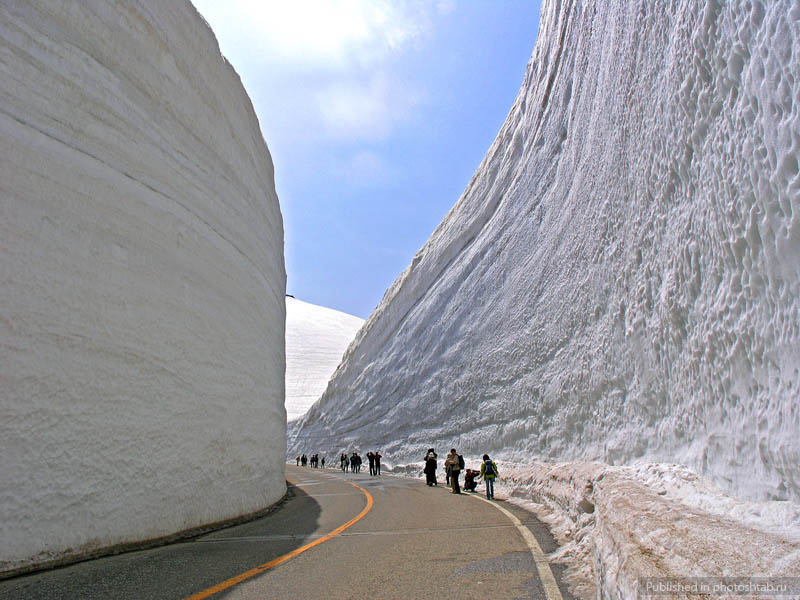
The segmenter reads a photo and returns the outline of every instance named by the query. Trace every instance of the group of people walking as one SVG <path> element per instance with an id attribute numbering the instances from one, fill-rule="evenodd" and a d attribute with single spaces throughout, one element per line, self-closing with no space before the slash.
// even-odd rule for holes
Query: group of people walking
<path id="1" fill-rule="evenodd" d="M 341 471 L 345 472 L 360 473 L 363 458 L 355 451 L 349 456 L 345 453 L 341 453 L 340 460 Z M 303 454 L 296 457 L 296 462 L 297 466 L 308 466 L 314 468 L 325 467 L 325 457 L 320 458 L 318 454 L 314 454 L 310 458 Z M 381 461 L 382 455 L 378 452 L 369 451 L 366 456 L 369 464 L 369 471 L 371 476 L 379 476 L 381 473 Z"/>
<path id="2" fill-rule="evenodd" d="M 363 460 L 355 450 L 349 458 L 346 453 L 342 453 L 340 457 L 340 462 L 341 470 L 346 473 L 349 470 L 354 473 L 360 473 L 360 471 Z M 378 452 L 369 451 L 366 456 L 369 464 L 369 471 L 371 476 L 380 476 L 381 462 L 382 455 Z"/>
<path id="3" fill-rule="evenodd" d="M 319 468 L 321 462 L 321 466 L 324 470 L 325 466 L 325 459 L 323 456 L 320 461 L 319 454 L 315 454 L 308 458 L 304 453 L 300 456 L 296 457 L 296 461 L 298 466 L 309 466 L 313 468 Z"/>
<path id="4" fill-rule="evenodd" d="M 498 473 L 498 469 L 496 463 L 490 459 L 488 454 L 483 454 L 480 470 L 466 469 L 464 458 L 453 447 L 444 462 L 446 482 L 451 488 L 452 493 L 461 494 L 459 479 L 462 469 L 465 473 L 464 490 L 475 492 L 478 484 L 478 480 L 482 478 L 486 486 L 486 494 L 488 499 L 494 499 L 494 483 Z M 437 462 L 438 456 L 434 448 L 429 448 L 424 458 L 424 472 L 428 486 L 438 486 L 436 472 L 438 467 Z"/>
<path id="5" fill-rule="evenodd" d="M 491 460 L 488 454 L 483 455 L 481 465 L 479 470 L 467 468 L 463 457 L 453 447 L 444 462 L 446 484 L 451 487 L 452 493 L 461 494 L 461 488 L 459 480 L 463 470 L 464 473 L 464 491 L 476 492 L 477 484 L 482 479 L 486 487 L 486 495 L 488 499 L 494 499 L 494 484 L 498 474 L 497 464 Z M 434 448 L 429 448 L 424 458 L 424 472 L 428 486 L 437 486 L 438 456 Z M 345 452 L 340 455 L 340 468 L 344 472 L 360 473 L 363 460 L 357 452 L 353 451 L 349 457 Z M 381 472 L 381 461 L 382 455 L 378 452 L 369 451 L 366 455 L 369 465 L 369 472 L 371 476 L 379 476 Z M 297 464 L 314 468 L 321 466 L 325 469 L 325 458 L 315 454 L 309 458 L 304 454 L 296 458 Z"/>

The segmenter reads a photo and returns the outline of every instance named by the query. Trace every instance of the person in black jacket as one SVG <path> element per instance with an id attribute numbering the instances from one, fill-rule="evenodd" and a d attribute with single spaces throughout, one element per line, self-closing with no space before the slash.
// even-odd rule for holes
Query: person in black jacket
<path id="1" fill-rule="evenodd" d="M 437 485 L 436 477 L 437 463 L 437 455 L 434 448 L 429 448 L 424 458 L 425 463 L 424 472 L 426 476 L 426 482 L 428 486 L 433 486 Z"/>

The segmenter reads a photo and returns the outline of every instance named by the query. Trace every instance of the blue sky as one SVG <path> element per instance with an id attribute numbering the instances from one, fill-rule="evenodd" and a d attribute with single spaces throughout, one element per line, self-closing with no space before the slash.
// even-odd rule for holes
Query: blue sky
<path id="1" fill-rule="evenodd" d="M 217 35 L 222 52 L 238 72 L 252 100 L 275 166 L 276 185 L 284 218 L 287 292 L 302 300 L 366 318 L 463 191 L 503 123 L 517 93 L 536 39 L 540 1 L 364 0 L 267 1 L 262 0 L 192 0 Z"/>

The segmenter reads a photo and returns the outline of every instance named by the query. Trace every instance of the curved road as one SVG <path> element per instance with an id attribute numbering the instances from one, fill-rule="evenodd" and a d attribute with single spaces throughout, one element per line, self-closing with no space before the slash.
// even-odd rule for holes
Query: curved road
<path id="1" fill-rule="evenodd" d="M 194 538 L 186 542 L 79 563 L 71 566 L 0 582 L 0 599 L 101 598 L 172 599 L 209 597 L 215 599 L 457 599 L 570 599 L 560 582 L 561 568 L 546 564 L 541 554 L 556 548 L 548 531 L 532 514 L 501 500 L 490 503 L 471 494 L 453 495 L 443 486 L 430 488 L 418 480 L 389 476 L 375 477 L 288 465 L 289 498 L 277 510 L 258 520 Z M 279 565 L 269 565 L 286 556 Z"/>

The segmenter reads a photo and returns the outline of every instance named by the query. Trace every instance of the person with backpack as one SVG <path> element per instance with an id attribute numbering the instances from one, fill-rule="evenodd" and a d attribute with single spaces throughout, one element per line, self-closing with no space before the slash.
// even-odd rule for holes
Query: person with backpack
<path id="1" fill-rule="evenodd" d="M 486 485 L 486 489 L 487 499 L 494 499 L 494 483 L 498 473 L 497 464 L 491 460 L 488 454 L 483 454 L 483 462 L 481 466 L 480 475 L 483 479 Z"/>
<path id="2" fill-rule="evenodd" d="M 452 489 L 452 493 L 457 494 L 461 493 L 459 482 L 459 476 L 464 464 L 464 458 L 457 453 L 455 448 L 452 448 L 445 461 L 445 467 L 449 469 L 450 477 L 449 477 Z"/>

